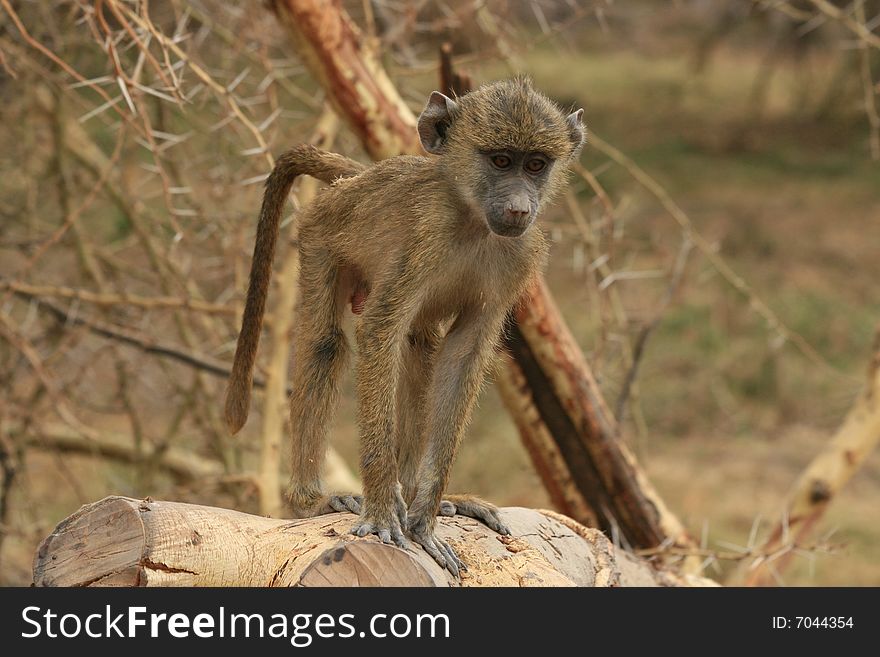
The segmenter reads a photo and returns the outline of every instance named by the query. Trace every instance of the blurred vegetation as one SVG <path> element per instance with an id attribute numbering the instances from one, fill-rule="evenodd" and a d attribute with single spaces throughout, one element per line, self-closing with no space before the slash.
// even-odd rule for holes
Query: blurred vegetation
<path id="1" fill-rule="evenodd" d="M 774 518 L 797 475 L 830 435 L 859 390 L 880 316 L 880 164 L 872 156 L 856 47 L 839 24 L 802 20 L 743 1 L 485 2 L 501 29 L 502 41 L 489 40 L 470 3 L 373 4 L 369 17 L 361 0 L 344 3 L 361 27 L 373 21 L 385 44 L 385 65 L 415 112 L 436 84 L 436 46 L 451 40 L 460 65 L 479 82 L 526 71 L 551 98 L 585 107 L 587 127 L 632 158 L 667 190 L 705 238 L 785 324 L 814 347 L 829 366 L 818 365 L 778 336 L 698 252 L 691 253 L 679 287 L 646 342 L 634 394 L 624 413 L 625 432 L 666 501 L 710 547 L 743 546 Z M 0 280 L 149 296 L 201 297 L 234 309 L 241 300 L 266 161 L 243 122 L 231 120 L 228 102 L 180 66 L 181 88 L 191 94 L 182 106 L 148 93 L 139 94 L 134 121 L 108 110 L 92 113 L 105 102 L 23 41 L 5 13 L 0 23 L 2 118 L 0 137 Z M 51 393 L 18 347 L 0 333 L 0 439 L 16 472 L 1 521 L 0 584 L 27 584 L 35 544 L 81 504 L 112 494 L 191 500 L 254 510 L 254 489 L 229 483 L 257 454 L 258 408 L 241 438 L 230 440 L 220 428 L 222 381 L 54 320 L 35 304 L 0 289 L 0 315 L 33 345 L 57 391 Z M 562 201 L 542 219 L 555 239 L 548 282 L 610 401 L 616 400 L 627 371 L 627 349 L 659 311 L 682 240 L 681 229 L 627 171 L 588 146 L 582 161 L 612 198 L 614 212 L 610 225 L 591 187 L 575 175 L 570 188 L 597 241 L 587 244 Z M 253 2 L 153 0 L 149 16 L 165 34 L 179 34 L 181 47 L 240 104 L 275 154 L 312 134 L 323 100 L 268 11 Z M 786 584 L 880 585 L 880 458 L 876 453 L 831 507 L 820 529 L 838 547 L 832 555 L 806 553 L 786 575 Z M 500 505 L 547 506 L 549 502 L 498 396 L 489 385 L 456 464 L 451 489 L 475 492 Z M 188 484 L 173 481 L 149 460 L 136 467 L 52 450 L 24 448 L 26 440 L 39 442 L 42 423 L 57 421 L 60 397 L 89 428 L 124 435 L 141 454 L 176 446 L 222 463 L 226 478 Z M 231 361 L 236 317 L 55 299 L 73 316 L 80 313 L 222 360 Z M 11 2 L 33 37 L 115 98 L 119 94 L 106 53 L 95 40 L 93 20 L 81 2 Z M 332 441 L 351 466 L 358 463 L 351 376 L 347 378 Z M 606 286 L 590 256 L 595 247 L 620 279 Z M 44 254 L 38 248 L 83 204 L 77 220 Z M 337 150 L 366 159 L 353 138 L 342 131 Z M 136 128 L 147 116 L 160 143 L 150 146 Z M 125 71 L 137 66 L 137 48 L 119 49 Z M 622 323 L 609 301 L 612 288 L 626 310 Z M 110 182 L 89 198 L 101 174 Z M 873 72 L 880 73 L 880 51 L 873 51 Z M 145 78 L 156 82 L 148 63 L 141 63 Z"/>

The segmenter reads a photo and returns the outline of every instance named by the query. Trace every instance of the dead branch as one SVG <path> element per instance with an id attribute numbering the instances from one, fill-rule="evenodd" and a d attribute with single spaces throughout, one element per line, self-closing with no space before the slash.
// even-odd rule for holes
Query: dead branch
<path id="1" fill-rule="evenodd" d="M 227 362 L 204 355 L 191 353 L 176 345 L 168 344 L 124 327 L 88 318 L 79 312 L 75 314 L 48 300 L 39 298 L 22 291 L 15 292 L 25 298 L 39 300 L 39 307 L 47 310 L 61 322 L 69 325 L 85 327 L 97 335 L 135 347 L 146 353 L 168 358 L 214 375 L 225 378 L 231 376 L 231 368 Z M 255 374 L 253 385 L 258 388 L 264 388 L 267 382 L 260 376 Z"/>
<path id="2" fill-rule="evenodd" d="M 92 456 L 132 465 L 148 463 L 164 471 L 178 483 L 185 484 L 207 480 L 221 480 L 228 483 L 254 482 L 255 476 L 250 474 L 230 475 L 225 473 L 222 465 L 219 461 L 201 456 L 191 451 L 172 447 L 163 448 L 153 453 L 144 453 L 136 450 L 129 436 L 105 431 L 98 437 L 86 437 L 65 426 L 52 423 L 28 430 L 24 435 L 20 426 L 11 425 L 4 428 L 3 435 L 15 438 L 19 435 L 23 436 L 22 444 L 27 448 L 50 452 L 60 452 Z M 360 491 L 360 484 L 335 450 L 329 449 L 327 456 L 326 482 L 333 490 Z"/>
<path id="3" fill-rule="evenodd" d="M 270 0 L 269 5 L 297 46 L 310 70 L 328 93 L 328 99 L 340 116 L 345 118 L 372 158 L 381 159 L 404 153 L 420 153 L 421 149 L 417 135 L 415 117 L 400 97 L 373 50 L 369 48 L 366 39 L 341 6 L 341 0 Z"/>
<path id="4" fill-rule="evenodd" d="M 222 464 L 218 461 L 205 458 L 189 451 L 175 448 L 167 448 L 156 454 L 139 452 L 132 444 L 130 437 L 106 432 L 99 437 L 86 437 L 66 427 L 53 424 L 47 424 L 26 433 L 23 442 L 28 448 L 100 457 L 121 463 L 132 464 L 152 463 L 169 474 L 177 483 L 188 483 L 198 480 L 220 477 L 224 475 Z M 10 436 L 15 437 L 21 433 L 21 429 L 13 425 L 3 429 Z"/>
<path id="5" fill-rule="evenodd" d="M 650 547 L 666 543 L 682 547 L 691 547 L 691 541 L 681 523 L 666 507 L 627 447 L 620 439 L 619 429 L 585 360 L 543 282 L 537 282 L 528 304 L 523 304 L 516 310 L 516 323 L 509 326 L 506 344 L 517 364 L 526 385 L 517 389 L 521 399 L 515 407 L 520 409 L 530 401 L 537 410 L 567 468 L 572 481 L 596 514 L 600 526 L 636 547 Z M 533 423 L 519 424 L 520 432 L 531 439 Z"/>
<path id="6" fill-rule="evenodd" d="M 759 552 L 770 556 L 747 562 L 738 574 L 748 586 L 764 586 L 779 583 L 779 576 L 795 553 L 792 546 L 804 542 L 834 498 L 858 470 L 880 441 L 880 329 L 878 329 L 873 356 L 869 366 L 867 383 L 824 450 L 813 459 L 795 483 L 779 522 Z"/>
<path id="7" fill-rule="evenodd" d="M 606 155 L 629 172 L 632 177 L 655 197 L 680 227 L 683 233 L 727 282 L 748 301 L 751 309 L 763 318 L 768 328 L 781 338 L 791 343 L 807 358 L 838 378 L 847 378 L 839 370 L 826 359 L 799 333 L 786 326 L 777 315 L 731 267 L 696 229 L 688 216 L 659 183 L 629 157 L 612 145 L 593 133 L 590 136 L 590 145 Z"/>
<path id="8" fill-rule="evenodd" d="M 877 93 L 871 68 L 871 56 L 867 40 L 861 39 L 859 44 L 860 58 L 860 69 L 865 111 L 869 126 L 869 140 L 871 156 L 876 161 L 880 160 L 880 115 L 878 111 L 876 99 Z M 865 26 L 867 22 L 864 6 L 864 2 L 856 2 L 855 7 L 856 19 L 860 25 Z"/>
<path id="9" fill-rule="evenodd" d="M 233 307 L 194 299 L 166 296 L 148 297 L 132 294 L 97 293 L 87 290 L 63 286 L 33 285 L 17 281 L 0 281 L 0 289 L 13 293 L 19 293 L 30 298 L 56 298 L 73 299 L 102 307 L 125 306 L 134 306 L 146 309 L 180 309 L 218 315 L 237 315 L 237 309 Z"/>
<path id="10" fill-rule="evenodd" d="M 453 68 L 452 57 L 452 45 L 447 42 L 441 45 L 439 50 L 440 56 L 439 76 L 440 84 L 440 91 L 446 95 L 453 97 L 463 95 L 472 89 L 474 85 L 472 77 L 467 73 Z"/>
<path id="11" fill-rule="evenodd" d="M 651 334 L 660 324 L 666 311 L 676 295 L 681 284 L 689 255 L 693 245 L 686 235 L 672 269 L 667 289 L 652 319 L 642 327 L 634 342 L 632 349 L 632 361 L 627 370 L 616 404 L 616 417 L 620 420 L 623 416 L 624 409 L 629 395 L 637 378 L 638 369 L 645 351 L 646 344 Z"/>

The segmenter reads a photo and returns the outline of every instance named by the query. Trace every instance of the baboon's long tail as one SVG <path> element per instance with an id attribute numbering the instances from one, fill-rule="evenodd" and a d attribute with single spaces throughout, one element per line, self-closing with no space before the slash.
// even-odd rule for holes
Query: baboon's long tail
<path id="1" fill-rule="evenodd" d="M 236 434 L 247 421 L 257 348 L 261 332 L 282 211 L 294 179 L 300 175 L 309 175 L 329 184 L 339 178 L 356 175 L 364 170 L 364 165 L 343 156 L 321 150 L 303 143 L 281 155 L 266 182 L 258 226 L 241 331 L 238 338 L 231 377 L 228 384 L 225 405 L 225 418 L 231 433 Z"/>

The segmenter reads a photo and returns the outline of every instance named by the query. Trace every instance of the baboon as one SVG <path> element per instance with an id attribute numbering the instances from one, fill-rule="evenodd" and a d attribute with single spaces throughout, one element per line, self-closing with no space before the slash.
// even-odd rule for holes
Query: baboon
<path id="1" fill-rule="evenodd" d="M 292 475 L 287 497 L 297 516 L 342 510 L 361 514 L 352 532 L 360 537 L 374 532 L 384 541 L 406 547 L 406 532 L 442 566 L 457 574 L 462 565 L 454 551 L 434 534 L 436 516 L 459 513 L 476 517 L 500 533 L 509 533 L 492 505 L 469 496 L 442 497 L 459 444 L 507 314 L 543 266 L 549 246 L 534 219 L 564 182 L 568 163 L 578 155 L 585 137 L 581 110 L 568 114 L 534 89 L 526 78 L 493 83 L 454 99 L 433 91 L 418 121 L 418 135 L 429 156 L 399 156 L 365 167 L 347 158 L 303 145 L 282 154 L 268 179 L 261 209 L 245 310 L 226 401 L 226 420 L 233 434 L 246 422 L 255 359 L 282 210 L 294 178 L 306 173 L 330 184 L 299 215 L 300 294 L 295 336 L 291 399 Z M 359 356 L 356 375 L 363 497 L 324 492 L 320 474 L 326 448 L 328 420 L 337 398 L 337 380 L 350 350 L 340 322 L 349 302 L 358 319 L 355 332 Z"/>

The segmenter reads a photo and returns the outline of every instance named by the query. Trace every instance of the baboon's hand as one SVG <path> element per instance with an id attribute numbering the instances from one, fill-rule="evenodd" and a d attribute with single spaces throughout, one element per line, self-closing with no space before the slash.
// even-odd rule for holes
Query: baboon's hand
<path id="1" fill-rule="evenodd" d="M 410 546 L 403 533 L 407 527 L 407 507 L 402 495 L 402 490 L 399 482 L 393 489 L 393 511 L 377 512 L 369 509 L 362 496 L 348 496 L 358 503 L 359 510 L 362 514 L 360 521 L 352 528 L 351 533 L 361 537 L 371 534 L 376 534 L 385 543 L 393 543 L 402 548 L 406 549 Z"/>
<path id="2" fill-rule="evenodd" d="M 454 576 L 459 577 L 461 571 L 467 571 L 467 568 L 449 544 L 439 538 L 434 531 L 433 523 L 422 517 L 409 517 L 409 532 L 413 540 L 422 546 L 429 555 L 442 567 L 450 571 Z"/>
<path id="3" fill-rule="evenodd" d="M 384 517 L 380 518 L 371 515 L 363 516 L 355 525 L 350 532 L 357 536 L 362 537 L 372 534 L 376 534 L 383 542 L 389 544 L 393 543 L 402 548 L 407 549 L 409 544 L 403 533 L 402 527 L 398 517 L 393 512 Z"/>
<path id="4" fill-rule="evenodd" d="M 511 531 L 500 518 L 497 507 L 477 497 L 468 495 L 451 495 L 448 499 L 444 499 L 441 503 L 438 515 L 448 517 L 456 515 L 461 515 L 473 518 L 482 522 L 495 532 L 504 535 L 510 535 Z"/>

